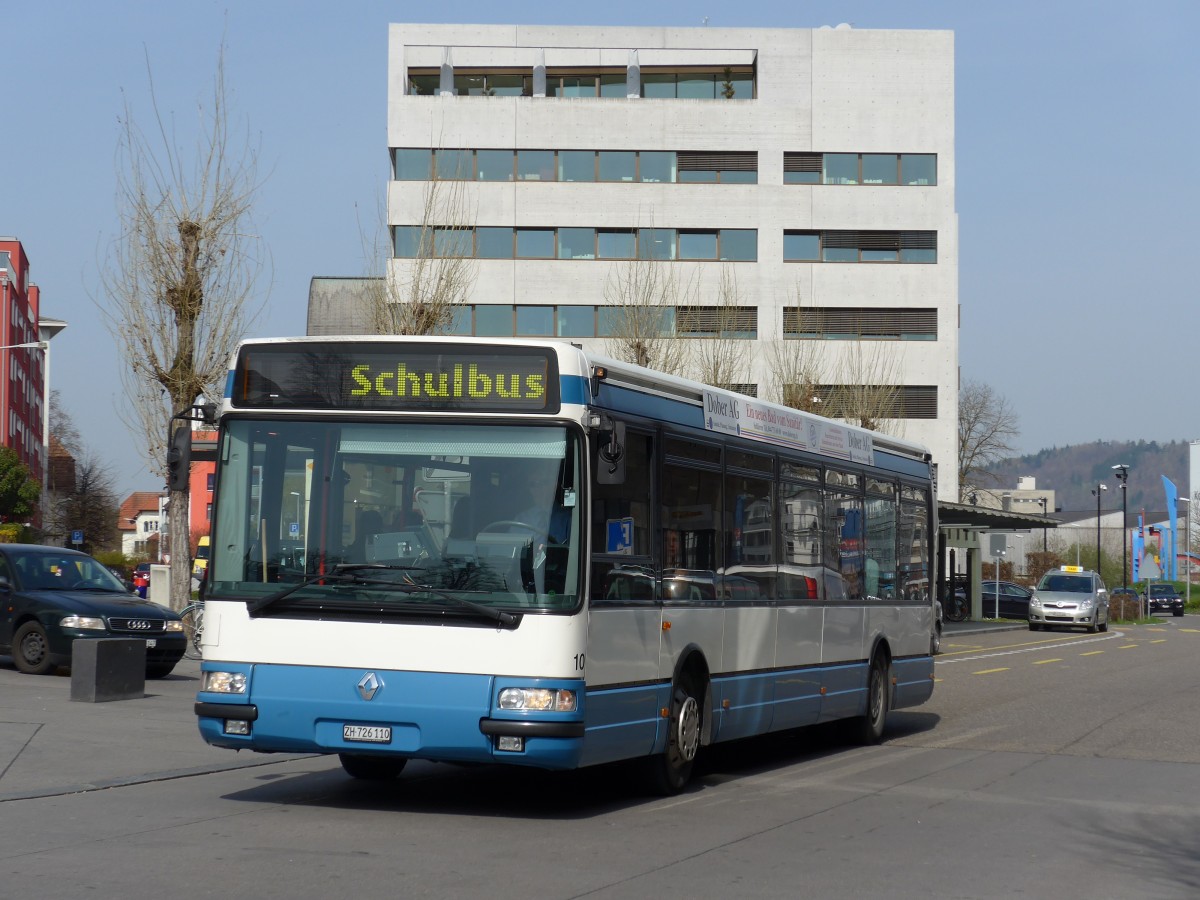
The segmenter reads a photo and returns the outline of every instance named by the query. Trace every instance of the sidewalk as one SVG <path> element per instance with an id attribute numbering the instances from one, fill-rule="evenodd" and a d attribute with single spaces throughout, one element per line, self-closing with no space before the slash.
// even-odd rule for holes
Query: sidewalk
<path id="1" fill-rule="evenodd" d="M 126 784 L 175 778 L 193 774 L 269 764 L 291 757 L 281 754 L 239 753 L 209 746 L 199 736 L 193 706 L 199 679 L 199 662 L 184 659 L 166 679 L 147 681 L 143 699 L 98 703 L 70 701 L 71 677 L 62 675 L 30 676 L 17 672 L 7 657 L 0 656 L 0 802 L 93 790 Z"/>

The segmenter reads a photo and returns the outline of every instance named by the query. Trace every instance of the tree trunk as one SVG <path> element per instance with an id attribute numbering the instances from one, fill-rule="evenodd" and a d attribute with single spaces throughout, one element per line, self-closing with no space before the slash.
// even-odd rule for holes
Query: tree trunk
<path id="1" fill-rule="evenodd" d="M 170 555 L 170 607 L 177 612 L 183 609 L 191 600 L 191 567 L 189 517 L 189 495 L 187 491 L 171 491 L 169 498 L 169 546 L 168 551 Z"/>

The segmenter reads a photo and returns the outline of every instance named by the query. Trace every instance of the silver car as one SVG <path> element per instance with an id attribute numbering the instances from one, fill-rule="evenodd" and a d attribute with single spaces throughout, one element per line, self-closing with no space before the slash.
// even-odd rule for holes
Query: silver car
<path id="1" fill-rule="evenodd" d="M 1091 633 L 1109 630 L 1109 599 L 1106 587 L 1098 574 L 1076 566 L 1062 566 L 1043 575 L 1029 601 L 1029 630 L 1034 631 L 1053 626 L 1084 627 Z"/>

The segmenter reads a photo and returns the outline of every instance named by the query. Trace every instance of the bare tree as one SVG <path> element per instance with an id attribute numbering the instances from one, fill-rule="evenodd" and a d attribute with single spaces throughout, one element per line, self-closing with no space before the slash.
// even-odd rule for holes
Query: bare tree
<path id="1" fill-rule="evenodd" d="M 990 386 L 977 381 L 967 380 L 962 383 L 959 394 L 958 427 L 958 473 L 960 498 L 967 498 L 972 491 L 981 487 L 984 482 L 998 480 L 986 470 L 990 464 L 1015 454 L 1015 449 L 1011 443 L 1019 434 L 1018 417 L 1006 399 L 994 391 Z"/>
<path id="2" fill-rule="evenodd" d="M 715 307 L 694 307 L 691 314 L 701 321 L 694 322 L 695 330 L 714 335 L 696 343 L 695 363 L 700 381 L 730 389 L 749 381 L 750 357 L 746 349 L 746 341 L 736 337 L 741 327 L 742 297 L 732 265 L 724 264 L 720 270 Z"/>
<path id="3" fill-rule="evenodd" d="M 400 240 L 408 243 L 409 254 L 398 261 L 398 271 L 389 269 L 387 260 L 393 257 L 395 248 L 384 248 L 377 239 L 367 258 L 383 267 L 365 282 L 372 329 L 379 334 L 431 335 L 448 333 L 454 323 L 455 311 L 466 302 L 474 286 L 477 270 L 473 246 L 476 212 L 466 173 L 456 171 L 454 179 L 429 179 L 424 188 L 419 224 L 410 228 Z"/>
<path id="4" fill-rule="evenodd" d="M 861 329 L 853 340 L 836 342 L 837 356 L 831 359 L 831 342 L 801 338 L 780 340 L 768 349 L 768 368 L 774 396 L 787 406 L 879 431 L 896 432 L 902 428 L 901 410 L 900 363 L 893 344 L 867 339 Z M 789 325 L 800 335 L 820 332 L 824 328 L 819 311 L 806 307 L 797 289 L 795 306 L 784 311 L 785 332 Z"/>
<path id="5" fill-rule="evenodd" d="M 688 344 L 675 338 L 675 313 L 680 306 L 694 306 L 698 289 L 698 275 L 681 279 L 678 265 L 653 255 L 652 241 L 642 239 L 647 229 L 639 229 L 636 258 L 614 265 L 606 278 L 604 297 L 611 328 L 605 349 L 615 358 L 671 374 L 684 375 L 689 363 Z"/>
<path id="6" fill-rule="evenodd" d="M 865 340 L 861 334 L 856 339 L 844 343 L 839 361 L 834 369 L 836 381 L 823 389 L 823 414 L 870 430 L 899 435 L 903 428 L 902 409 L 901 366 L 893 344 L 882 341 Z"/>
<path id="7" fill-rule="evenodd" d="M 144 448 L 152 471 L 165 477 L 168 432 L 188 425 L 170 417 L 191 407 L 200 395 L 218 396 L 230 355 L 252 315 L 249 306 L 261 265 L 261 242 L 249 228 L 253 201 L 258 188 L 257 155 L 248 138 L 243 142 L 230 129 L 223 46 L 219 52 L 211 100 L 198 105 L 198 136 L 190 150 L 181 146 L 172 121 L 159 108 L 148 61 L 153 126 L 148 133 L 140 127 L 126 101 L 118 145 L 118 211 L 120 234 L 102 264 L 102 281 L 108 305 L 98 304 L 129 366 L 123 373 L 136 445 Z M 170 491 L 171 604 L 179 609 L 191 597 L 187 491 Z"/>
<path id="8" fill-rule="evenodd" d="M 770 392 L 776 401 L 798 410 L 818 414 L 822 413 L 823 397 L 820 392 L 820 386 L 824 380 L 822 374 L 824 362 L 817 351 L 818 341 L 784 338 L 770 344 L 767 351 L 767 378 Z M 804 315 L 800 292 L 797 287 L 795 308 L 784 310 L 785 333 L 790 319 L 793 328 L 799 331 Z"/>

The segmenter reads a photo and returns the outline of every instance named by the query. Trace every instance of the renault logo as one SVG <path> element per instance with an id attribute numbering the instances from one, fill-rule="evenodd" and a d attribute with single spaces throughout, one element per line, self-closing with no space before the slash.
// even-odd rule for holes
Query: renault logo
<path id="1" fill-rule="evenodd" d="M 383 686 L 382 681 L 377 677 L 375 673 L 371 672 L 366 674 L 357 684 L 357 688 L 360 695 L 364 700 L 368 701 L 372 700 L 375 695 Z"/>

